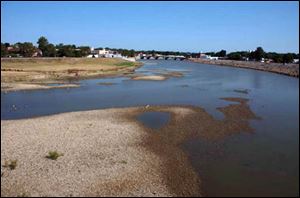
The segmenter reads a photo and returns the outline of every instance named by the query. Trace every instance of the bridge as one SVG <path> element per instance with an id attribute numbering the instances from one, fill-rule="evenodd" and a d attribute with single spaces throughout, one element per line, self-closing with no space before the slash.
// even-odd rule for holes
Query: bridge
<path id="1" fill-rule="evenodd" d="M 156 59 L 156 60 L 160 59 L 169 60 L 167 59 L 174 60 L 181 60 L 181 61 L 186 59 L 186 57 L 185 56 L 173 55 L 166 55 L 154 54 L 156 55 L 150 54 L 143 54 L 138 56 L 137 55 L 136 59 Z"/>

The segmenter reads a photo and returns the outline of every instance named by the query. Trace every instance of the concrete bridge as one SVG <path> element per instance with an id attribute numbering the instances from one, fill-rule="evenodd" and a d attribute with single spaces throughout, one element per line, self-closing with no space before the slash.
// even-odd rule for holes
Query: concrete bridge
<path id="1" fill-rule="evenodd" d="M 155 54 L 157 55 L 142 54 L 144 55 L 140 55 L 135 58 L 138 59 L 156 59 L 156 60 L 160 59 L 169 60 L 169 59 L 174 60 L 181 60 L 181 61 L 186 59 L 186 57 L 185 56 L 173 55 L 163 55 Z"/>

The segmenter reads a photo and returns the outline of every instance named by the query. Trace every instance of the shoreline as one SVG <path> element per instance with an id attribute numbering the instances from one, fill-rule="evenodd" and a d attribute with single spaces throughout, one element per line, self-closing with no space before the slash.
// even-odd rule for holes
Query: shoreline
<path id="1" fill-rule="evenodd" d="M 223 98 L 223 100 L 238 102 L 218 109 L 225 115 L 224 120 L 217 120 L 200 107 L 179 105 L 119 108 L 63 113 L 54 115 L 16 120 L 1 120 L 1 127 L 1 166 L 1 196 L 19 196 L 23 194 L 31 196 L 176 196 L 203 196 L 201 192 L 201 179 L 190 163 L 188 155 L 180 146 L 189 138 L 204 138 L 210 140 L 214 140 L 242 132 L 253 132 L 249 124 L 249 120 L 257 118 L 247 104 L 247 100 L 242 98 Z M 170 121 L 160 129 L 147 128 L 141 123 L 137 121 L 136 116 L 149 111 L 156 111 L 169 112 L 171 116 Z M 65 154 L 56 160 L 49 160 L 44 157 L 51 150 L 56 150 Z M 11 170 L 2 166 L 9 160 L 18 160 L 16 170 Z"/>
<path id="2" fill-rule="evenodd" d="M 89 79 L 115 77 L 126 75 L 134 73 L 136 69 L 140 68 L 144 64 L 140 62 L 134 62 L 124 61 L 123 59 L 103 58 L 92 59 L 86 58 L 27 58 L 21 59 L 5 58 L 1 58 L 1 91 L 6 92 L 24 90 L 46 89 L 57 88 L 65 88 L 80 87 L 75 85 L 77 81 Z M 65 84 L 62 86 L 48 86 L 48 84 Z M 4 64 L 7 60 L 8 64 Z M 31 67 L 30 63 L 34 64 Z M 25 67 L 21 64 L 27 65 Z"/>
<path id="3" fill-rule="evenodd" d="M 35 84 L 16 83 L 1 83 L 1 92 L 6 93 L 16 91 L 37 90 L 48 89 L 67 88 L 77 88 L 81 86 L 79 85 L 74 83 L 58 82 L 54 82 L 61 85 L 54 86 L 50 86 L 48 85 L 52 83 L 45 83 L 44 85 L 41 83 L 37 84 L 33 83 Z"/>
<path id="4" fill-rule="evenodd" d="M 222 66 L 234 67 L 239 68 L 252 69 L 261 71 L 270 72 L 293 77 L 299 78 L 299 64 L 290 64 L 286 65 L 278 63 L 265 63 L 249 61 L 244 61 L 224 60 L 210 60 L 194 58 L 190 58 L 186 60 L 193 62 L 204 64 L 208 64 Z"/>

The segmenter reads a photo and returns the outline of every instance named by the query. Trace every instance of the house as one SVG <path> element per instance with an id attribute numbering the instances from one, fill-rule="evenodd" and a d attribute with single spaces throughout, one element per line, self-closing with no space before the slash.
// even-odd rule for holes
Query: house
<path id="1" fill-rule="evenodd" d="M 270 63 L 274 62 L 273 59 L 265 59 L 265 63 Z"/>
<path id="2" fill-rule="evenodd" d="M 218 60 L 218 57 L 215 57 L 209 56 L 208 59 L 213 60 Z"/>
<path id="3" fill-rule="evenodd" d="M 10 47 L 7 47 L 7 51 L 9 52 L 14 51 L 14 48 L 12 46 L 8 46 Z"/>
<path id="4" fill-rule="evenodd" d="M 104 55 L 112 53 L 112 51 L 104 49 L 96 49 L 96 50 L 93 48 L 91 48 L 91 54 L 94 54 L 100 56 L 98 55 L 106 56 Z"/>
<path id="5" fill-rule="evenodd" d="M 200 54 L 199 58 L 202 59 L 216 60 L 218 60 L 218 57 L 212 57 L 212 56 L 200 53 Z"/>
<path id="6" fill-rule="evenodd" d="M 109 50 L 103 49 L 99 49 L 95 50 L 94 48 L 91 48 L 91 54 L 86 57 L 89 58 L 122 58 L 122 55 L 116 52 Z"/>
<path id="7" fill-rule="evenodd" d="M 43 54 L 41 50 L 40 49 L 36 49 L 36 52 L 33 53 L 32 57 L 42 57 Z"/>
<path id="8" fill-rule="evenodd" d="M 111 53 L 109 53 L 104 55 L 104 57 L 109 58 L 122 58 L 122 55 L 115 52 Z"/>
<path id="9" fill-rule="evenodd" d="M 199 58 L 202 59 L 208 59 L 209 56 L 205 54 L 200 53 Z"/>
<path id="10" fill-rule="evenodd" d="M 293 63 L 299 63 L 299 59 L 293 59 Z"/>

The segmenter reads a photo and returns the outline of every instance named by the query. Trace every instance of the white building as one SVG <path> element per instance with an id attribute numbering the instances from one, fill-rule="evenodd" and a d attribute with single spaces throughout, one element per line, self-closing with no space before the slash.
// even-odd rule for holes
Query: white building
<path id="1" fill-rule="evenodd" d="M 96 50 L 92 48 L 91 53 L 94 54 L 100 55 L 104 55 L 112 53 L 112 51 L 104 49 L 98 49 Z"/>
<path id="2" fill-rule="evenodd" d="M 86 57 L 90 58 L 94 58 L 109 57 L 109 58 L 120 57 L 120 55 L 110 50 L 102 49 L 96 49 L 96 50 L 93 48 L 91 48 L 91 54 Z"/>
<path id="3" fill-rule="evenodd" d="M 125 57 L 118 53 L 110 50 L 102 49 L 95 50 L 94 48 L 91 48 L 91 54 L 86 57 L 89 58 L 120 58 L 130 61 L 135 61 L 135 58 L 131 58 Z"/>
<path id="4" fill-rule="evenodd" d="M 209 56 L 208 59 L 213 60 L 218 60 L 218 57 L 215 57 Z"/>
<path id="5" fill-rule="evenodd" d="M 218 60 L 218 57 L 213 57 L 209 55 L 203 54 L 201 52 L 200 57 L 200 59 L 205 59 L 214 60 Z"/>

